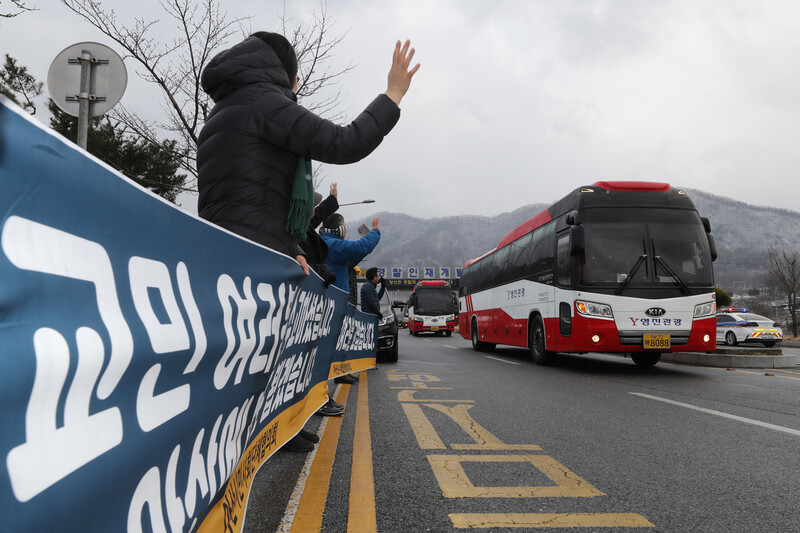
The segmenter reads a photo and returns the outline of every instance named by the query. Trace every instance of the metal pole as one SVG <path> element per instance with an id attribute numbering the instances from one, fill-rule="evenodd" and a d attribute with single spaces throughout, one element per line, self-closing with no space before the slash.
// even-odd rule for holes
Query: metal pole
<path id="1" fill-rule="evenodd" d="M 357 202 L 353 202 L 349 203 L 339 204 L 339 207 L 351 205 L 362 204 L 375 203 L 375 199 L 366 199 L 368 200 L 364 200 Z"/>
<path id="2" fill-rule="evenodd" d="M 85 150 L 87 149 L 88 133 L 89 110 L 91 83 L 91 77 L 92 55 L 90 51 L 83 50 L 80 58 L 81 72 L 79 102 L 78 128 L 77 135 L 77 144 Z"/>

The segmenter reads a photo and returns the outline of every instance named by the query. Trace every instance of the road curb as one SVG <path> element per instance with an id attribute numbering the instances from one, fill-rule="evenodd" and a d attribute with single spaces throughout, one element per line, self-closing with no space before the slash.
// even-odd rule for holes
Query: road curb
<path id="1" fill-rule="evenodd" d="M 684 364 L 731 368 L 796 368 L 799 358 L 795 355 L 755 355 L 710 353 L 690 352 L 670 352 L 661 354 L 661 361 L 666 361 Z"/>

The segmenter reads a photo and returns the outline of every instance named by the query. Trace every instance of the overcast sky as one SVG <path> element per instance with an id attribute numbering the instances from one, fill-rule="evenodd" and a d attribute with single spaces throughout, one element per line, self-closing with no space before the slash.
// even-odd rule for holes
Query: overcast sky
<path id="1" fill-rule="evenodd" d="M 426 218 L 464 214 L 495 215 L 530 203 L 555 201 L 578 186 L 601 180 L 665 181 L 754 204 L 800 210 L 800 3 L 792 0 L 668 0 L 646 1 L 406 0 L 402 2 L 334 0 L 326 5 L 336 33 L 347 37 L 336 51 L 333 69 L 351 62 L 357 67 L 342 80 L 343 112 L 349 122 L 384 88 L 395 39 L 410 39 L 422 66 L 401 106 L 401 121 L 372 155 L 354 165 L 326 167 L 327 181 L 339 181 L 341 202 L 375 199 L 375 204 L 347 207 L 344 213 L 351 220 L 385 210 Z M 82 40 L 117 46 L 55 0 L 27 0 L 40 10 L 0 21 L 0 53 L 9 53 L 44 82 L 52 59 L 67 46 Z M 276 29 L 283 2 L 227 0 L 220 3 L 231 17 L 249 16 L 251 31 Z M 160 111 L 159 94 L 135 79 L 136 64 L 128 63 L 130 83 L 122 102 L 143 115 Z M 135 16 L 162 17 L 156 0 L 139 0 L 135 3 L 106 1 L 103 5 L 115 7 L 121 22 Z M 320 5 L 317 0 L 287 1 L 287 13 L 299 21 Z M 196 214 L 196 197 L 182 198 L 182 208 Z"/>

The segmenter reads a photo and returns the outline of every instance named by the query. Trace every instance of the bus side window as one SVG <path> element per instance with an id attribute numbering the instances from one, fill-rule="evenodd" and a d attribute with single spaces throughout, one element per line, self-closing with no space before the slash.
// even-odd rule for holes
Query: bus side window
<path id="1" fill-rule="evenodd" d="M 487 288 L 488 282 L 486 265 L 492 262 L 486 258 L 475 264 L 473 274 L 474 279 L 471 281 L 472 285 L 471 289 L 472 293 L 478 292 Z M 491 268 L 487 269 L 491 271 Z"/>
<path id="2" fill-rule="evenodd" d="M 554 268 L 555 230 L 554 222 L 551 222 L 537 229 L 534 233 L 531 245 L 534 249 L 530 258 L 530 266 L 529 271 L 533 275 L 552 273 Z"/>
<path id="3" fill-rule="evenodd" d="M 531 251 L 531 242 L 533 234 L 532 232 L 514 241 L 511 246 L 512 246 L 508 261 L 508 266 L 510 270 L 510 280 L 516 280 L 527 276 L 527 265 L 529 261 Z"/>
<path id="4" fill-rule="evenodd" d="M 494 277 L 493 284 L 501 284 L 506 283 L 509 279 L 510 271 L 508 267 L 509 246 L 506 246 L 494 253 L 494 263 L 493 267 L 494 271 Z"/>
<path id="5" fill-rule="evenodd" d="M 559 285 L 566 286 L 570 286 L 571 283 L 570 268 L 569 232 L 558 238 L 556 255 L 557 263 L 557 280 Z"/>
<path id="6" fill-rule="evenodd" d="M 459 296 L 465 296 L 470 294 L 469 289 L 471 282 L 472 274 L 472 269 L 468 267 L 462 271 L 462 275 L 459 284 Z"/>

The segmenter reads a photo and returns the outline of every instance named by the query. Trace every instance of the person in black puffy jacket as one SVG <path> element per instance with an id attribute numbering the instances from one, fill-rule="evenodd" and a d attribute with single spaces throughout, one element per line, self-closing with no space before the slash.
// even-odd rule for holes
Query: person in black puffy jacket
<path id="1" fill-rule="evenodd" d="M 414 54 L 409 42 L 396 44 L 386 92 L 377 96 L 350 125 L 341 126 L 320 117 L 296 103 L 297 79 L 297 59 L 290 43 L 281 34 L 257 32 L 231 48 L 216 55 L 202 71 L 201 85 L 215 103 L 199 136 L 197 157 L 199 198 L 198 213 L 201 217 L 242 236 L 297 259 L 307 275 L 308 267 L 302 248 L 286 231 L 289 204 L 298 158 L 337 164 L 353 163 L 367 156 L 378 146 L 399 120 L 400 110 L 398 106 L 419 66 L 409 67 Z"/>

